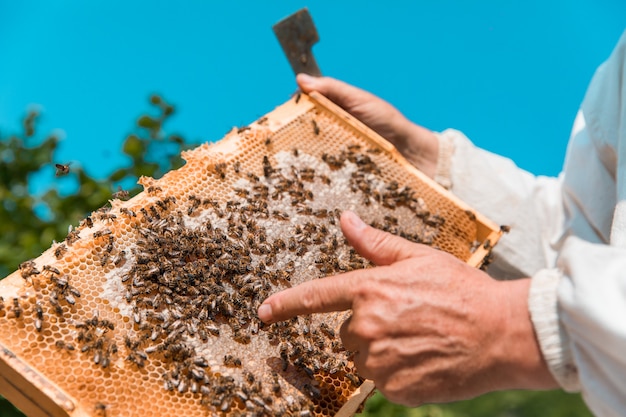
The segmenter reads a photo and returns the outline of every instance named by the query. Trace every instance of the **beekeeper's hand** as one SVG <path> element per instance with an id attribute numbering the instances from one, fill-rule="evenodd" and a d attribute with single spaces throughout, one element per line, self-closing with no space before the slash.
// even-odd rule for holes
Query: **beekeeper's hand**
<path id="1" fill-rule="evenodd" d="M 314 77 L 304 74 L 298 74 L 296 79 L 299 86 L 304 92 L 318 91 L 361 121 L 389 141 L 413 164 L 424 173 L 432 178 L 435 174 L 438 155 L 438 141 L 433 132 L 410 121 L 391 104 L 370 93 L 330 77 Z"/>
<path id="2" fill-rule="evenodd" d="M 352 315 L 342 326 L 340 334 L 346 349 L 355 352 L 354 361 L 360 376 L 373 380 L 378 389 L 391 401 L 411 406 L 433 402 L 446 402 L 471 398 L 490 391 L 508 389 L 545 389 L 558 387 L 541 355 L 531 322 L 527 306 L 529 279 L 502 282 L 491 279 L 487 274 L 460 261 L 451 255 L 424 245 L 414 243 L 366 225 L 353 212 L 344 212 L 341 218 L 342 231 L 350 243 L 363 256 L 375 263 L 376 267 L 310 281 L 267 297 L 258 312 L 260 319 L 268 323 L 285 320 L 293 316 L 352 309 Z"/>

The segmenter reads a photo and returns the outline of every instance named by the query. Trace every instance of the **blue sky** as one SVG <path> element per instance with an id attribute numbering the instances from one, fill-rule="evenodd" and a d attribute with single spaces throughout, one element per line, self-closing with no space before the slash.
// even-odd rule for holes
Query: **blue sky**
<path id="1" fill-rule="evenodd" d="M 20 119 L 28 107 L 37 104 L 43 110 L 42 131 L 64 130 L 60 158 L 80 164 L 97 177 L 126 162 L 121 155 L 121 144 L 139 114 L 148 109 L 147 96 L 157 91 L 179 109 L 168 130 L 177 131 L 193 142 L 218 141 L 232 126 L 247 124 L 287 100 L 296 88 L 293 75 L 271 29 L 273 23 L 307 5 L 322 38 L 313 50 L 322 72 L 363 87 L 389 100 L 413 120 L 437 131 L 451 126 L 462 130 L 478 145 L 514 159 L 520 166 L 537 174 L 556 175 L 560 171 L 571 124 L 595 68 L 606 59 L 626 25 L 626 3 L 620 0 L 538 1 L 316 1 L 169 1 L 0 1 L 0 135 L 18 130 Z"/>

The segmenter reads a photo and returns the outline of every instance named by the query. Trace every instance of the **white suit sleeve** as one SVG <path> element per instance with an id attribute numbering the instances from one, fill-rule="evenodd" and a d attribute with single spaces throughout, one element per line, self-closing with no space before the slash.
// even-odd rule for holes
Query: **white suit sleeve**
<path id="1" fill-rule="evenodd" d="M 626 407 L 626 32 L 609 60 L 596 72 L 574 126 L 563 173 L 559 178 L 536 177 L 518 168 L 510 161 L 476 148 L 458 131 L 445 131 L 439 137 L 453 149 L 448 177 L 453 192 L 498 223 L 511 224 L 513 231 L 496 246 L 496 261 L 489 272 L 498 278 L 532 277 L 529 305 L 530 312 L 542 352 L 554 376 L 564 389 L 571 391 L 580 390 L 592 411 L 599 416 L 622 416 Z"/>

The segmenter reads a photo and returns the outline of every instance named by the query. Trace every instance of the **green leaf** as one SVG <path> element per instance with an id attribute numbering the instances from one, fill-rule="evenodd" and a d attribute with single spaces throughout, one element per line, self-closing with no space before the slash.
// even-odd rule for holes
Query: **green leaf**
<path id="1" fill-rule="evenodd" d="M 148 129 L 158 129 L 160 126 L 160 122 L 157 120 L 149 116 L 145 115 L 143 115 L 138 119 L 137 124 L 139 126 Z"/>
<path id="2" fill-rule="evenodd" d="M 140 138 L 135 135 L 129 135 L 124 143 L 123 152 L 132 157 L 133 158 L 138 158 L 145 152 L 145 147 Z"/>

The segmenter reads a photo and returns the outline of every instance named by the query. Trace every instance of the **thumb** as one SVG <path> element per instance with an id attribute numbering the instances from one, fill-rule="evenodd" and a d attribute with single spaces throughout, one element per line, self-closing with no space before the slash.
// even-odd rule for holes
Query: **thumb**
<path id="1" fill-rule="evenodd" d="M 411 242 L 407 240 L 367 225 L 354 212 L 348 211 L 344 211 L 341 216 L 341 227 L 344 235 L 352 247 L 362 256 L 371 261 L 378 266 L 390 265 L 396 262 L 417 256 L 433 249 L 426 246 Z"/>

